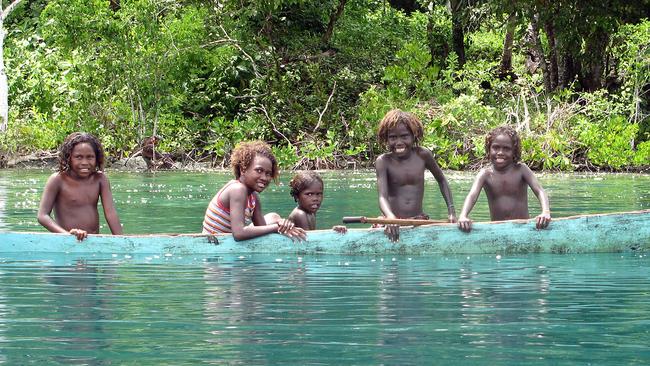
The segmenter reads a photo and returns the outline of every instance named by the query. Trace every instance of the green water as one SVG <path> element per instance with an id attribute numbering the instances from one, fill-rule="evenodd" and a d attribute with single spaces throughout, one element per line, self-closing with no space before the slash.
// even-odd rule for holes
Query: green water
<path id="1" fill-rule="evenodd" d="M 82 261 L 64 253 L 32 255 L 0 254 L 0 365 L 193 365 L 198 364 L 269 365 L 642 365 L 650 363 L 650 264 L 646 253 L 496 256 L 284 256 L 262 255 L 203 258 L 157 258 L 146 262 L 136 257 L 121 256 Z M 218 173 L 159 173 L 155 175 L 109 172 L 118 211 L 127 233 L 198 232 L 207 202 L 230 175 Z M 558 175 L 539 176 L 550 197 L 554 217 L 585 213 L 623 211 L 650 208 L 650 175 Z M 317 223 L 322 229 L 338 223 L 342 215 L 378 215 L 374 176 L 369 172 L 324 172 L 326 195 Z M 49 172 L 0 170 L 0 230 L 42 230 L 34 220 L 41 191 Z M 264 211 L 290 212 L 294 204 L 285 185 L 273 186 L 261 195 Z M 473 174 L 448 173 L 458 211 L 471 184 Z M 425 210 L 433 217 L 442 218 L 447 210 L 433 181 L 427 186 Z M 483 195 L 472 217 L 487 219 L 487 206 Z M 539 212 L 536 200 L 531 195 L 531 213 Z"/>
<path id="2" fill-rule="evenodd" d="M 648 256 L 636 254 L 579 255 L 532 255 L 497 259 L 491 256 L 413 257 L 359 257 L 317 256 L 304 258 L 263 256 L 213 258 L 194 262 L 144 264 L 121 260 L 90 261 L 52 267 L 45 261 L 13 261 L 0 258 L 0 364 L 155 365 L 224 364 L 235 365 L 558 365 L 640 365 L 650 363 L 650 301 Z"/>
<path id="3" fill-rule="evenodd" d="M 208 203 L 217 190 L 232 177 L 229 172 L 190 173 L 186 172 L 160 172 L 155 174 L 109 172 L 115 202 L 125 233 L 200 233 L 204 213 Z M 545 174 L 538 177 L 550 196 L 552 215 L 558 217 L 587 213 L 626 211 L 650 208 L 650 175 L 632 174 Z M 356 172 L 322 172 L 325 186 L 325 196 L 323 204 L 317 215 L 317 228 L 327 228 L 341 223 L 342 216 L 375 216 L 379 215 L 374 173 L 370 171 Z M 0 229 L 23 231 L 45 231 L 35 220 L 42 189 L 50 172 L 23 170 L 0 170 Z M 295 206 L 287 185 L 291 177 L 290 173 L 281 174 L 280 185 L 272 185 L 260 195 L 264 212 L 275 211 L 286 217 Z M 423 209 L 433 218 L 446 219 L 446 207 L 434 179 L 428 175 Z M 458 215 L 465 197 L 471 186 L 475 174 L 448 172 L 446 175 L 451 187 Z M 483 193 L 471 215 L 474 220 L 488 220 L 489 214 Z M 539 203 L 531 192 L 529 202 L 531 215 L 539 214 Z M 104 222 L 102 232 L 109 232 Z"/>

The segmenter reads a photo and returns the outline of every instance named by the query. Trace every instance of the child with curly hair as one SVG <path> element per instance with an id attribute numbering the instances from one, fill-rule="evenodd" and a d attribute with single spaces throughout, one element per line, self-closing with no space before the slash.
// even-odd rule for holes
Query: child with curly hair
<path id="1" fill-rule="evenodd" d="M 101 198 L 104 215 L 112 234 L 122 234 L 122 227 L 113 200 L 110 184 L 106 175 L 102 172 L 104 161 L 104 153 L 100 141 L 93 135 L 81 132 L 76 132 L 67 136 L 60 148 L 58 172 L 51 175 L 45 186 L 37 216 L 38 222 L 51 232 L 73 234 L 80 240 L 85 239 L 88 234 L 99 234 L 99 216 L 97 208 L 99 199 Z M 55 220 L 50 216 L 54 209 Z"/>
<path id="2" fill-rule="evenodd" d="M 375 163 L 380 209 L 385 218 L 402 218 L 429 219 L 428 215 L 423 212 L 424 184 L 424 174 L 426 170 L 430 171 L 437 182 L 448 209 L 448 219 L 451 223 L 456 221 L 455 211 L 451 192 L 447 181 L 432 152 L 418 144 L 423 138 L 423 126 L 421 122 L 414 114 L 395 109 L 387 113 L 379 124 L 378 135 L 379 142 L 389 150 L 378 157 Z M 385 233 L 391 241 L 399 241 L 399 225 L 385 225 Z"/>
<path id="3" fill-rule="evenodd" d="M 490 131 L 486 137 L 485 144 L 486 155 L 490 162 L 490 166 L 481 170 L 474 182 L 465 200 L 458 222 L 460 230 L 467 232 L 471 231 L 472 222 L 469 218 L 469 214 L 476 202 L 481 190 L 485 190 L 492 222 L 498 221 L 529 218 L 528 201 L 528 186 L 538 198 L 543 212 L 535 218 L 537 229 L 547 228 L 551 220 L 548 196 L 528 166 L 520 161 L 521 155 L 521 148 L 520 139 L 516 131 L 511 126 L 501 126 Z"/>
<path id="4" fill-rule="evenodd" d="M 235 240 L 244 240 L 276 232 L 296 240 L 306 240 L 306 235 L 302 228 L 296 227 L 292 221 L 280 218 L 275 212 L 263 216 L 259 194 L 267 188 L 271 180 L 277 181 L 278 171 L 278 165 L 270 147 L 262 141 L 254 141 L 252 142 L 241 142 L 234 149 L 231 156 L 231 165 L 235 178 L 224 185 L 213 198 L 207 207 L 203 223 L 203 234 L 232 233 Z"/>
<path id="5" fill-rule="evenodd" d="M 291 180 L 289 184 L 291 188 L 290 193 L 297 203 L 297 207 L 295 207 L 289 216 L 288 219 L 295 223 L 296 227 L 300 227 L 306 230 L 316 230 L 316 213 L 322 204 L 324 187 L 322 179 L 316 172 L 308 172 L 301 172 L 295 175 Z M 332 227 L 334 231 L 341 233 L 347 232 L 347 227 L 340 225 Z"/>

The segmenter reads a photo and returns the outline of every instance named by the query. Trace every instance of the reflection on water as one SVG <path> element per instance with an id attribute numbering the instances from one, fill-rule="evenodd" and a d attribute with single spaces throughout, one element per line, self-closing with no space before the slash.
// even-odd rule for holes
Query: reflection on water
<path id="1" fill-rule="evenodd" d="M 644 254 L 533 255 L 498 258 L 491 256 L 367 257 L 313 256 L 226 256 L 213 258 L 128 256 L 80 261 L 71 254 L 20 254 L 0 254 L 0 364 L 114 364 L 360 364 L 585 365 L 645 364 L 650 360 L 648 324 L 650 305 L 648 257 Z M 226 173 L 170 173 L 148 174 L 109 173 L 116 202 L 126 233 L 198 232 L 208 199 L 231 177 Z M 585 213 L 624 211 L 650 208 L 650 176 L 625 174 L 583 175 L 548 174 L 539 176 L 550 196 L 554 217 Z M 324 172 L 325 201 L 318 215 L 318 226 L 324 229 L 338 223 L 342 215 L 378 215 L 373 172 Z M 41 191 L 49 172 L 0 170 L 0 228 L 14 230 L 42 230 L 35 218 Z M 265 210 L 288 214 L 294 206 L 286 185 L 271 186 L 262 196 Z M 428 179 L 424 209 L 434 218 L 446 216 L 446 208 L 432 177 Z M 447 173 L 458 209 L 473 180 L 473 174 Z M 476 219 L 488 219 L 487 205 L 482 194 L 472 217 Z M 539 209 L 531 192 L 531 214 Z"/>
<path id="2" fill-rule="evenodd" d="M 587 254 L 579 255 L 532 255 L 497 259 L 493 256 L 402 257 L 342 257 L 338 256 L 280 257 L 262 255 L 176 261 L 173 257 L 149 263 L 130 260 L 98 259 L 90 262 L 68 261 L 17 261 L 0 257 L 0 360 L 9 364 L 243 364 L 435 364 L 512 365 L 529 364 L 597 365 L 641 364 L 650 359 L 648 325 L 650 314 L 650 293 L 646 290 L 650 271 L 647 256 L 636 254 Z"/>
<path id="3" fill-rule="evenodd" d="M 125 233 L 187 233 L 200 232 L 201 224 L 207 203 L 221 186 L 231 178 L 228 172 L 193 173 L 187 172 L 129 173 L 109 172 L 114 197 Z M 550 196 L 552 215 L 558 217 L 580 214 L 640 210 L 650 208 L 650 175 L 634 174 L 539 174 L 539 179 Z M 335 171 L 322 173 L 325 186 L 325 199 L 317 215 L 317 228 L 329 228 L 340 223 L 343 216 L 375 216 L 379 214 L 374 172 L 370 171 Z M 0 170 L 0 205 L 4 204 L 5 217 L 0 208 L 0 228 L 21 231 L 44 231 L 35 219 L 42 190 L 50 173 L 45 171 Z M 280 178 L 281 185 L 271 185 L 261 196 L 264 212 L 275 211 L 287 216 L 295 206 L 287 184 L 292 174 L 286 171 Z M 434 219 L 446 218 L 446 207 L 434 179 L 427 174 L 424 209 Z M 449 181 L 458 215 L 474 178 L 475 173 L 447 172 L 446 176 Z M 488 220 L 489 216 L 485 195 L 482 193 L 472 214 L 474 220 Z M 529 197 L 531 216 L 539 212 L 539 203 L 531 192 Z M 102 232 L 110 232 L 106 224 L 102 221 Z"/>
<path id="4" fill-rule="evenodd" d="M 6 208 L 7 198 L 7 189 L 8 183 L 5 178 L 0 178 L 0 230 L 4 229 L 8 229 L 8 224 Z"/>

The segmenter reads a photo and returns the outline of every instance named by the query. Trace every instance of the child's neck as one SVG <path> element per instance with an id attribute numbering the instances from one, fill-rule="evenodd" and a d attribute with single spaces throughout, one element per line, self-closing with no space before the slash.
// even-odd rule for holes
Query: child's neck
<path id="1" fill-rule="evenodd" d="M 518 163 L 515 163 L 513 162 L 501 168 L 498 168 L 496 165 L 492 164 L 492 168 L 494 172 L 501 173 L 506 173 L 515 167 L 514 166 Z"/>
<path id="2" fill-rule="evenodd" d="M 90 179 L 96 172 L 91 172 L 89 175 L 82 177 L 72 171 L 64 171 L 66 172 L 62 172 L 70 178 L 74 180 L 81 181 L 85 181 Z"/>

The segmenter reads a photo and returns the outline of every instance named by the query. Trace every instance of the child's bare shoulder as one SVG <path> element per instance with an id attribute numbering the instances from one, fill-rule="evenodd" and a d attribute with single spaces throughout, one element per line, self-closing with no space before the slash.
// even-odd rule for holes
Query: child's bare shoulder
<path id="1" fill-rule="evenodd" d="M 524 163 L 522 162 L 518 162 L 513 165 L 513 170 L 521 174 L 532 174 L 532 170 Z"/>
<path id="2" fill-rule="evenodd" d="M 56 172 L 52 174 L 51 174 L 48 179 L 45 186 L 46 189 L 58 189 L 63 183 L 64 185 L 64 179 L 63 174 L 65 174 L 60 172 Z"/>
<path id="3" fill-rule="evenodd" d="M 487 166 L 482 168 L 477 172 L 476 179 L 485 179 L 487 178 L 495 172 L 491 166 Z"/>
<path id="4" fill-rule="evenodd" d="M 106 174 L 102 171 L 97 171 L 94 175 L 93 173 L 94 178 L 99 181 L 102 182 L 107 182 L 108 180 L 108 178 Z"/>
<path id="5" fill-rule="evenodd" d="M 378 156 L 376 160 L 376 162 L 384 161 L 388 159 L 389 158 L 391 153 L 389 152 L 387 153 L 383 153 Z"/>
<path id="6" fill-rule="evenodd" d="M 385 168 L 391 164 L 391 157 L 390 153 L 384 153 L 380 155 L 376 159 L 375 163 L 375 167 L 380 169 Z"/>
<path id="7" fill-rule="evenodd" d="M 307 213 L 298 207 L 295 207 L 288 217 L 289 219 L 295 222 L 298 219 L 306 219 L 307 215 Z"/>
<path id="8" fill-rule="evenodd" d="M 428 159 L 429 159 L 434 157 L 432 151 L 424 147 L 418 146 L 414 147 L 413 146 L 413 151 L 420 157 L 425 160 Z"/>
<path id="9" fill-rule="evenodd" d="M 55 172 L 51 174 L 48 179 L 49 181 L 60 180 L 63 178 L 63 174 L 65 173 L 59 172 Z"/>

